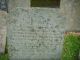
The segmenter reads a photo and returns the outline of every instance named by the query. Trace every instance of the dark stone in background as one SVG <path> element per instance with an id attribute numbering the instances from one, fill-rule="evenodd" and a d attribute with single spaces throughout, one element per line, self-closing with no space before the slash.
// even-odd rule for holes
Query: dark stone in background
<path id="1" fill-rule="evenodd" d="M 60 0 L 31 0 L 31 7 L 45 7 L 56 8 L 60 7 Z"/>
<path id="2" fill-rule="evenodd" d="M 8 13 L 8 0 L 0 0 L 0 10 L 7 11 Z"/>

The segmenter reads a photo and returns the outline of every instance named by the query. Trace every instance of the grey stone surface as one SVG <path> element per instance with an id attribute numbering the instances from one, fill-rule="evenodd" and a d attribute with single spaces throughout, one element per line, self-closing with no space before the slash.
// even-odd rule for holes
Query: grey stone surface
<path id="1" fill-rule="evenodd" d="M 9 0 L 8 4 L 8 8 L 10 12 L 11 10 L 16 8 L 17 7 L 21 7 L 25 8 L 30 7 L 30 0 Z"/>
<path id="2" fill-rule="evenodd" d="M 9 50 L 10 59 L 13 60 L 17 59 L 17 60 L 19 59 L 20 60 L 20 59 L 24 60 L 22 59 L 26 60 L 24 59 L 29 60 L 41 60 L 39 59 L 44 60 L 44 59 L 46 60 L 50 60 L 52 59 L 56 60 L 60 59 L 62 49 L 63 41 L 64 31 L 66 30 L 66 26 L 67 20 L 59 13 L 59 9 L 51 8 L 31 8 L 25 9 L 21 8 L 17 8 L 15 9 L 9 13 L 8 20 L 8 27 L 7 34 L 8 32 L 7 36 L 8 40 Z"/>
<path id="3" fill-rule="evenodd" d="M 0 11 L 0 53 L 4 53 L 5 51 L 6 39 L 6 29 L 7 31 L 6 27 L 7 29 L 6 22 L 6 18 L 5 18 L 7 14 L 6 12 L 2 11 Z"/>
<path id="4" fill-rule="evenodd" d="M 71 31 L 80 31 L 80 0 L 61 0 L 61 12 L 65 15 L 67 16 L 68 20 L 68 26 L 69 24 L 68 30 Z"/>

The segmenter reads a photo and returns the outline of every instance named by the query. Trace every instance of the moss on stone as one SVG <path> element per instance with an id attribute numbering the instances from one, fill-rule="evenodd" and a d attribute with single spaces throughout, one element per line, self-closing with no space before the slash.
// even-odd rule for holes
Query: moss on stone
<path id="1" fill-rule="evenodd" d="M 79 53 L 80 47 L 80 36 L 79 36 L 75 34 L 67 34 L 64 39 L 63 51 L 62 55 L 61 60 L 78 60 Z"/>

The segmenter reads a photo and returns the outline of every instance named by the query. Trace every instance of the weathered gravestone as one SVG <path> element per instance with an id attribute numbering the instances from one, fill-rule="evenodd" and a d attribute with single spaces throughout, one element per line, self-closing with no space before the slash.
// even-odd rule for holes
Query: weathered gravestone
<path id="1" fill-rule="evenodd" d="M 7 25 L 6 27 L 6 21 L 5 16 L 6 18 L 7 13 L 3 11 L 0 11 L 0 53 L 4 53 L 5 51 L 6 39 L 6 29 Z"/>
<path id="2" fill-rule="evenodd" d="M 7 36 L 8 40 L 9 50 L 10 59 L 13 60 L 11 59 L 15 60 L 16 59 L 23 60 L 27 59 L 25 60 L 48 60 L 52 59 L 57 60 L 60 58 L 61 54 L 62 47 L 63 43 L 63 34 L 66 28 L 66 22 L 67 22 L 65 18 L 64 17 L 60 15 L 59 10 L 60 9 L 48 8 L 33 8 L 25 9 L 21 8 L 17 8 L 13 10 L 13 11 L 9 13 L 8 28 L 8 32 Z"/>

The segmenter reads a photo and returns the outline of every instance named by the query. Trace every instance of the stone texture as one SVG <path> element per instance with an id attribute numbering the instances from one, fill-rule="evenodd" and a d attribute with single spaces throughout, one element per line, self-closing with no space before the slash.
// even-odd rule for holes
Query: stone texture
<path id="1" fill-rule="evenodd" d="M 17 7 L 21 7 L 25 8 L 30 7 L 30 0 L 9 0 L 8 4 L 8 8 L 10 12 L 11 10 L 16 8 Z"/>
<path id="2" fill-rule="evenodd" d="M 66 26 L 67 20 L 59 13 L 59 9 L 51 8 L 30 8 L 26 9 L 22 8 L 17 8 L 15 9 L 9 13 L 8 20 L 8 32 L 7 36 L 8 40 L 9 50 L 10 59 L 13 60 L 17 59 L 18 60 L 18 59 L 21 60 L 36 60 L 34 59 L 39 60 L 56 60 L 60 59 L 62 49 L 63 41 L 64 31 L 66 30 Z"/>
<path id="3" fill-rule="evenodd" d="M 0 53 L 4 53 L 5 49 L 6 41 L 6 29 L 7 25 L 6 27 L 6 21 L 5 16 L 6 18 L 7 13 L 3 11 L 0 11 Z"/>
<path id="4" fill-rule="evenodd" d="M 63 33 L 66 29 L 65 30 L 66 25 L 68 26 L 67 29 L 68 27 L 67 31 L 79 31 L 80 29 L 79 25 L 80 23 L 80 11 L 79 13 L 80 9 L 80 0 L 61 0 L 61 9 L 57 9 L 53 8 L 54 9 L 48 8 L 30 8 L 30 2 L 28 5 L 29 0 L 13 0 L 15 1 L 11 0 L 9 2 L 9 11 L 13 10 L 13 11 L 9 13 L 8 28 L 8 36 L 7 34 L 9 49 L 10 59 L 13 60 L 17 59 L 18 60 L 23 59 L 21 60 L 25 59 L 29 59 L 27 60 L 32 59 L 32 60 L 39 59 L 47 59 L 51 60 L 49 59 L 58 60 L 60 58 L 63 41 Z M 67 22 L 65 18 L 60 15 L 61 14 L 63 13 L 63 15 L 66 15 L 67 19 Z M 15 9 L 17 7 L 23 7 L 23 8 L 19 8 Z M 59 13 L 60 10 L 62 13 Z M 23 9 L 24 7 L 26 9 Z M 29 9 L 26 8 L 28 7 Z"/>
<path id="5" fill-rule="evenodd" d="M 68 24 L 69 28 L 68 26 L 68 31 L 80 31 L 80 0 L 61 0 L 61 13 L 62 11 L 63 15 L 66 15 L 68 19 Z"/>

